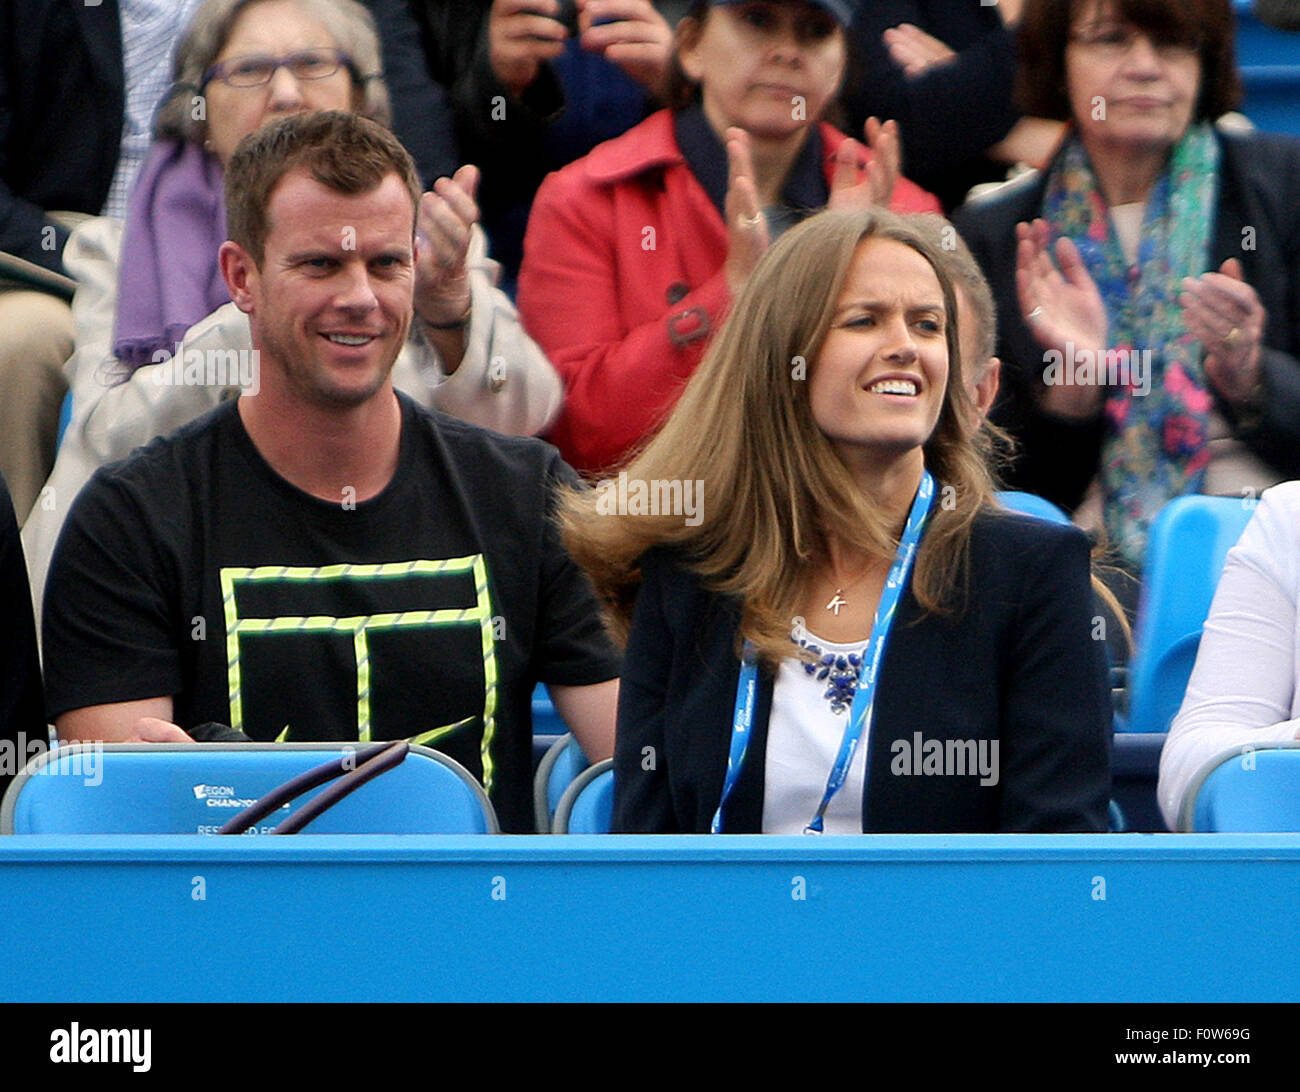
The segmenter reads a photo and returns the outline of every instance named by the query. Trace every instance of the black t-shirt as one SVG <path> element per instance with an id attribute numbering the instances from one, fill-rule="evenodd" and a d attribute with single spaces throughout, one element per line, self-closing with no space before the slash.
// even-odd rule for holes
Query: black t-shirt
<path id="1" fill-rule="evenodd" d="M 184 728 L 210 720 L 231 724 L 257 740 L 337 740 L 410 738 L 446 752 L 484 781 L 506 831 L 531 829 L 531 692 L 537 681 L 584 686 L 616 677 L 619 662 L 603 632 L 590 585 L 563 549 L 549 515 L 556 483 L 577 480 L 553 448 L 532 438 L 507 437 L 420 408 L 401 396 L 402 426 L 398 471 L 383 493 L 360 504 L 343 495 L 337 504 L 308 495 L 278 476 L 258 454 L 232 401 L 125 460 L 100 470 L 76 500 L 54 554 L 46 594 L 44 641 L 49 716 L 90 705 L 174 695 L 176 721 Z"/>

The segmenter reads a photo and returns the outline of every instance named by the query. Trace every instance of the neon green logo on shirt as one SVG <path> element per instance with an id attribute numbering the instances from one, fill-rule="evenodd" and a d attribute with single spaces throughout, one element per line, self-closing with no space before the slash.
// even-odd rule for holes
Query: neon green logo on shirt
<path id="1" fill-rule="evenodd" d="M 481 745 L 484 788 L 491 792 L 493 773 L 491 746 L 494 737 L 498 679 L 493 628 L 493 611 L 483 554 L 475 554 L 460 558 L 374 564 L 341 564 L 319 567 L 262 566 L 254 568 L 224 568 L 219 571 L 225 624 L 231 726 L 242 730 L 241 638 L 248 636 L 294 632 L 343 632 L 352 634 L 356 668 L 358 740 L 370 741 L 371 731 L 369 634 L 379 631 L 412 627 L 433 629 L 450 626 L 477 626 L 480 632 L 484 674 L 483 735 Z M 466 609 L 452 608 L 345 617 L 322 615 L 239 618 L 235 597 L 238 586 L 250 583 L 296 583 L 394 579 L 413 576 L 460 575 L 472 573 L 475 591 L 475 606 Z M 467 723 L 461 720 L 411 737 L 411 743 L 430 744 Z"/>

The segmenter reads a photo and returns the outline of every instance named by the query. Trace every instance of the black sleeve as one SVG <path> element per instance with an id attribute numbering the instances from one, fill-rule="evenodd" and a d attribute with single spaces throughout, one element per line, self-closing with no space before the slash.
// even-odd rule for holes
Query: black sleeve
<path id="1" fill-rule="evenodd" d="M 47 738 L 31 597 L 17 523 L 5 482 L 0 477 L 0 740 L 12 748 L 16 763 L 0 763 L 0 797 L 13 776 L 25 762 L 30 753 L 27 745 L 34 740 L 44 744 Z"/>
<path id="2" fill-rule="evenodd" d="M 166 521 L 166 512 L 147 511 L 135 493 L 101 470 L 75 499 L 52 556 L 45 596 L 42 626 L 46 669 L 47 712 L 51 721 L 67 711 L 94 705 L 174 695 L 182 690 L 181 658 L 165 588 L 170 568 L 144 531 Z"/>
<path id="3" fill-rule="evenodd" d="M 859 133 L 866 118 L 873 115 L 899 122 L 905 173 L 910 177 L 925 177 L 981 155 L 1006 135 L 1019 116 L 1011 101 L 1016 61 L 1015 35 L 1004 27 L 995 9 L 952 0 L 938 5 L 917 0 L 875 0 L 858 6 L 851 29 L 855 76 L 843 95 L 852 133 Z M 884 30 L 909 22 L 944 42 L 958 54 L 955 60 L 910 79 L 891 58 L 882 38 Z"/>
<path id="4" fill-rule="evenodd" d="M 551 123 L 564 108 L 563 91 L 550 65 L 542 64 L 537 77 L 519 100 L 513 97 L 491 69 L 485 17 L 474 58 L 452 90 L 457 132 L 468 161 L 481 167 L 480 205 L 490 219 L 503 210 L 528 205 L 547 172 L 546 140 Z"/>
<path id="5" fill-rule="evenodd" d="M 1263 348 L 1261 352 L 1263 395 L 1261 409 L 1257 416 L 1241 417 L 1228 407 L 1227 412 L 1239 420 L 1242 440 L 1267 462 L 1276 468 L 1288 479 L 1300 478 L 1300 362 L 1294 357 L 1278 350 Z M 1297 287 L 1297 279 L 1290 282 L 1293 290 Z"/>
<path id="6" fill-rule="evenodd" d="M 1110 794 L 1110 751 L 1113 728 L 1107 662 L 1094 620 L 1088 543 L 1082 532 L 1072 528 L 1053 528 L 1049 537 L 1022 559 L 1025 571 L 1012 644 L 1007 662 L 1000 758 L 1002 789 L 999 829 L 1005 832 L 1105 832 Z"/>
<path id="7" fill-rule="evenodd" d="M 542 683 L 583 687 L 619 677 L 620 660 L 604 628 L 594 591 L 586 575 L 571 558 L 564 546 L 553 513 L 559 490 L 580 485 L 580 479 L 552 448 L 553 456 L 546 473 L 547 497 L 543 536 L 534 665 L 536 676 Z"/>
<path id="8" fill-rule="evenodd" d="M 547 123 L 561 111 L 564 105 L 563 93 L 551 67 L 546 64 L 541 65 L 536 79 L 517 100 L 497 77 L 491 66 L 487 15 L 485 11 L 478 31 L 474 53 L 452 87 L 453 105 L 458 128 L 467 144 L 481 157 L 494 155 L 515 145 L 520 139 L 539 141 Z"/>
<path id="9" fill-rule="evenodd" d="M 614 760 L 615 790 L 612 830 L 621 833 L 682 833 L 671 799 L 665 743 L 665 702 L 673 655 L 673 637 L 663 610 L 661 566 L 665 563 L 652 552 L 642 559 L 642 583 L 635 606 L 621 681 Z"/>
<path id="10" fill-rule="evenodd" d="M 366 0 L 379 31 L 386 82 L 392 106 L 393 129 L 416 161 L 418 171 L 426 189 L 439 177 L 452 175 L 459 164 L 450 106 L 445 89 L 433 79 L 422 43 L 419 27 L 406 0 Z"/>
<path id="11" fill-rule="evenodd" d="M 1276 234 L 1267 262 L 1256 263 L 1244 249 L 1240 254 L 1248 282 L 1254 280 L 1258 293 L 1269 300 L 1270 311 L 1261 356 L 1262 403 L 1259 412 L 1240 417 L 1230 406 L 1225 409 L 1230 420 L 1238 425 L 1241 439 L 1262 458 L 1290 479 L 1300 477 L 1300 266 L 1300 220 L 1294 213 L 1300 205 L 1300 143 L 1288 138 L 1274 137 L 1247 142 L 1246 148 L 1259 147 L 1258 155 L 1268 154 L 1254 173 L 1265 179 L 1256 184 L 1265 192 L 1253 197 L 1244 223 Z"/>
<path id="12" fill-rule="evenodd" d="M 491 67 L 488 28 L 491 0 L 410 0 L 423 34 L 425 51 L 435 79 L 447 88 L 461 161 L 475 164 L 483 171 L 478 203 L 490 220 L 490 210 L 528 203 L 546 171 L 543 143 L 550 123 L 564 107 L 563 92 L 551 66 L 542 64 L 536 79 L 517 100 L 497 78 Z"/>

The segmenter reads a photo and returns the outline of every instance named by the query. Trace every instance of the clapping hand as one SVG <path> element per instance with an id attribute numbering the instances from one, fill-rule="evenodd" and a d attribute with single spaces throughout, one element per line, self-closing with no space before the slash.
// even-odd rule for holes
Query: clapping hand
<path id="1" fill-rule="evenodd" d="M 472 165 L 464 165 L 450 178 L 439 178 L 432 189 L 421 197 L 417 216 L 415 278 L 415 311 L 427 323 L 442 324 L 454 322 L 464 316 L 470 305 L 470 289 L 466 261 L 473 225 L 478 221 L 479 213 L 475 198 L 479 177 L 478 169 Z"/>
<path id="2" fill-rule="evenodd" d="M 750 148 L 749 134 L 742 129 L 728 128 L 726 145 L 729 173 L 724 209 L 728 236 L 728 252 L 724 267 L 732 298 L 738 295 L 769 243 L 769 234 L 759 198 Z"/>
<path id="3" fill-rule="evenodd" d="M 1069 356 L 1072 349 L 1099 353 L 1107 347 L 1109 323 L 1103 301 L 1072 240 L 1060 238 L 1055 245 L 1055 264 L 1050 251 L 1050 230 L 1044 219 L 1017 225 L 1017 260 L 1016 283 L 1022 315 L 1041 347 Z M 1102 386 L 1095 384 L 1090 386 L 1060 385 L 1045 387 L 1044 407 L 1062 416 L 1093 417 L 1100 410 Z"/>
<path id="4" fill-rule="evenodd" d="M 1230 404 L 1240 406 L 1253 401 L 1259 389 L 1261 345 L 1267 314 L 1253 287 L 1245 282 L 1240 261 L 1236 258 L 1225 261 L 1218 272 L 1208 272 L 1197 278 L 1185 278 L 1180 299 L 1188 331 L 1205 347 L 1205 370 L 1208 378 Z"/>
<path id="5" fill-rule="evenodd" d="M 873 206 L 888 207 L 901 172 L 901 154 L 897 122 L 892 120 L 882 123 L 873 116 L 865 122 L 864 133 L 871 155 L 861 181 L 863 145 L 850 139 L 842 142 L 837 152 L 828 208 L 865 208 Z"/>

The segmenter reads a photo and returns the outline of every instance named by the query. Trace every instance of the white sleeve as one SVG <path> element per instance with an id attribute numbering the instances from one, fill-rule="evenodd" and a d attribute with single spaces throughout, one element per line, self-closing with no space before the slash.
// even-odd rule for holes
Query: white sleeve
<path id="1" fill-rule="evenodd" d="M 558 413 L 563 397 L 563 382 L 541 348 L 524 331 L 514 304 L 496 285 L 500 266 L 487 256 L 486 237 L 475 224 L 467 258 L 471 291 L 471 316 L 463 359 L 450 377 L 444 373 L 436 350 L 421 336 L 419 318 L 412 322 L 412 336 L 407 349 L 412 367 L 397 366 L 394 372 L 394 384 L 422 404 L 478 425 L 508 434 L 535 435 L 546 429 Z"/>
<path id="2" fill-rule="evenodd" d="M 1300 482 L 1287 482 L 1265 492 L 1239 543 L 1228 554 L 1205 626 L 1188 688 L 1161 755 L 1158 788 L 1159 806 L 1170 829 L 1175 829 L 1184 796 L 1197 771 L 1207 762 L 1229 749 L 1293 740 L 1300 731 L 1300 719 L 1294 716 L 1296 684 L 1297 576 L 1300 571 Z"/>
<path id="3" fill-rule="evenodd" d="M 75 330 L 75 350 L 63 367 L 73 398 L 74 411 L 78 403 L 97 397 L 98 391 L 121 368 L 112 354 L 121 248 L 125 221 L 109 217 L 93 217 L 81 222 L 72 232 L 64 250 L 64 265 L 78 284 L 71 304 Z"/>

